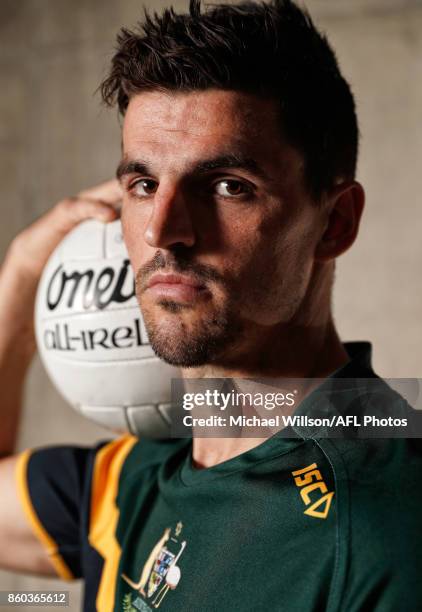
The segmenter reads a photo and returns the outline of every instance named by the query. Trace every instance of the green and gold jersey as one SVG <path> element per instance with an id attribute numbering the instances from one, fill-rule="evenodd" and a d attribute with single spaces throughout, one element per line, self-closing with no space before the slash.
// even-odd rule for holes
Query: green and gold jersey
<path id="1" fill-rule="evenodd" d="M 85 579 L 84 611 L 113 612 L 158 610 L 180 612 L 326 612 L 415 612 L 422 609 L 422 445 L 419 439 L 322 439 L 298 435 L 290 438 L 275 435 L 251 450 L 211 468 L 196 470 L 192 465 L 190 439 L 154 441 L 125 436 L 89 449 L 77 447 L 54 447 L 24 452 L 19 460 L 18 481 L 21 498 L 36 533 L 46 547 L 61 577 Z M 369 343 L 345 344 L 351 360 L 336 376 L 371 376 Z"/>

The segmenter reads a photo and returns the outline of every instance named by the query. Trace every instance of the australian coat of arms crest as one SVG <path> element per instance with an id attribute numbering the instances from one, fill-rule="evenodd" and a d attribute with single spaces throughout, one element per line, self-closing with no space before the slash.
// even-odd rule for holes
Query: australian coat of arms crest
<path id="1" fill-rule="evenodd" d="M 144 565 L 137 583 L 124 574 L 121 575 L 124 581 L 131 586 L 134 590 L 138 591 L 147 602 L 155 608 L 159 607 L 169 590 L 174 590 L 177 586 L 181 578 L 181 572 L 178 562 L 186 546 L 186 541 L 181 541 L 180 536 L 183 526 L 180 520 L 177 524 L 173 535 L 171 528 L 166 528 L 158 541 L 150 553 L 147 560 Z"/>

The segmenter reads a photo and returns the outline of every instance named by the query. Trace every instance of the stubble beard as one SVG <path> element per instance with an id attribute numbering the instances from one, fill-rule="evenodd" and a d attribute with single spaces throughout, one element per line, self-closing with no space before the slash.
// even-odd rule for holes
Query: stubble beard
<path id="1" fill-rule="evenodd" d="M 183 311 L 191 307 L 169 300 L 164 299 L 157 302 L 154 314 L 147 308 L 142 309 L 141 300 L 139 300 L 150 344 L 155 354 L 167 363 L 174 366 L 187 368 L 216 363 L 243 335 L 243 327 L 238 318 L 234 316 L 228 308 L 220 312 L 202 316 L 188 325 L 183 321 Z M 173 320 L 164 324 L 160 322 L 160 311 L 167 319 L 170 314 Z"/>

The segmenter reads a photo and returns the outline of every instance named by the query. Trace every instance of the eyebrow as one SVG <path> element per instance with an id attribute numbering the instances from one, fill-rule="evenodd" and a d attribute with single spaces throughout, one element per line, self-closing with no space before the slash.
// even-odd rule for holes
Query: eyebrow
<path id="1" fill-rule="evenodd" d="M 129 160 L 124 158 L 120 162 L 117 168 L 116 173 L 116 177 L 119 181 L 125 175 L 134 173 L 141 174 L 151 175 L 152 173 L 147 163 L 140 160 Z"/>
<path id="2" fill-rule="evenodd" d="M 242 169 L 250 172 L 262 178 L 268 179 L 268 177 L 255 159 L 238 154 L 229 154 L 220 156 L 199 162 L 196 166 L 195 171 L 200 174 L 219 169 Z"/>
<path id="3" fill-rule="evenodd" d="M 197 163 L 193 169 L 192 174 L 205 174 L 212 171 L 221 169 L 242 169 L 252 173 L 257 176 L 266 180 L 270 180 L 268 176 L 260 166 L 255 159 L 239 154 L 228 154 L 212 158 L 203 160 Z M 153 173 L 148 164 L 142 160 L 132 160 L 123 158 L 117 167 L 116 176 L 119 180 L 125 175 L 134 173 L 139 174 L 152 175 Z"/>

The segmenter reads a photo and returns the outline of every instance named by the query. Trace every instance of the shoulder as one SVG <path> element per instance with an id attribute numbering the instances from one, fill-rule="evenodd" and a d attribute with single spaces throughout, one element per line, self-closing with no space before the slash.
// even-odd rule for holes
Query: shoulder
<path id="1" fill-rule="evenodd" d="M 365 609 L 389 611 L 399 609 L 416 610 L 422 600 L 422 585 L 419 578 L 422 572 L 422 529 L 420 523 L 420 516 L 422 505 L 422 441 L 418 439 L 360 439 L 344 441 L 335 445 L 341 452 L 345 481 L 339 486 L 338 515 L 339 537 L 343 539 L 347 560 L 347 569 L 345 583 L 345 608 L 350 612 Z"/>
<path id="2" fill-rule="evenodd" d="M 132 476 L 141 477 L 141 475 L 155 470 L 173 458 L 177 458 L 182 451 L 190 444 L 190 440 L 186 439 L 162 439 L 136 438 L 128 435 L 122 443 L 127 451 L 125 455 L 125 460 L 121 476 L 123 481 Z"/>
<path id="3" fill-rule="evenodd" d="M 93 462 L 92 484 L 91 491 L 91 517 L 95 517 L 97 512 L 112 499 L 117 498 L 118 504 L 120 499 L 134 488 L 139 491 L 140 487 L 156 481 L 158 471 L 173 462 L 177 464 L 181 449 L 185 449 L 190 441 L 186 439 L 169 439 L 157 440 L 145 438 L 140 438 L 130 435 L 124 435 L 106 444 L 97 452 Z"/>

